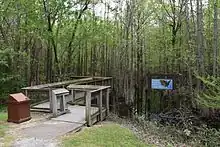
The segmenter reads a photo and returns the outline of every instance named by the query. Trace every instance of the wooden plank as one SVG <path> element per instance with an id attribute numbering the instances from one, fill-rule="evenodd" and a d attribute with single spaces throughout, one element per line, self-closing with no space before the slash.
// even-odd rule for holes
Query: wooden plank
<path id="1" fill-rule="evenodd" d="M 95 90 L 92 90 L 91 93 L 93 93 L 97 92 L 101 90 L 104 90 L 112 87 L 108 86 L 100 86 L 100 88 Z"/>
<path id="2" fill-rule="evenodd" d="M 50 107 L 50 111 L 53 112 L 53 108 L 52 95 L 52 91 L 53 90 L 49 89 L 49 97 Z"/>
<path id="3" fill-rule="evenodd" d="M 110 89 L 107 89 L 106 98 L 106 114 L 108 117 L 109 113 L 109 101 Z"/>
<path id="4" fill-rule="evenodd" d="M 110 88 L 110 86 L 105 86 L 91 85 L 80 85 L 72 84 L 68 86 L 67 89 L 85 89 L 92 90 L 105 89 Z"/>
<path id="5" fill-rule="evenodd" d="M 89 89 L 93 90 L 98 88 L 100 88 L 94 85 L 80 85 L 72 84 L 66 87 L 69 89 Z"/>
<path id="6" fill-rule="evenodd" d="M 72 102 L 76 101 L 75 100 L 75 98 L 76 90 L 75 92 L 72 88 L 71 92 Z"/>
<path id="7" fill-rule="evenodd" d="M 50 113 L 51 111 L 47 109 L 39 109 L 31 108 L 30 111 L 33 112 L 39 112 Z"/>
<path id="8" fill-rule="evenodd" d="M 99 100 L 99 109 L 100 117 L 100 121 L 104 120 L 103 119 L 102 110 L 102 90 L 100 91 Z"/>
<path id="9" fill-rule="evenodd" d="M 29 91 L 25 90 L 25 94 L 28 98 L 28 92 Z"/>
<path id="10" fill-rule="evenodd" d="M 112 80 L 110 79 L 101 79 L 97 80 L 93 79 L 92 81 L 88 81 L 75 83 L 76 84 L 91 84 L 91 85 L 95 82 L 105 81 Z"/>
<path id="11" fill-rule="evenodd" d="M 53 107 L 52 108 L 53 116 L 56 116 L 57 114 L 57 99 L 55 94 L 53 92 L 52 94 L 52 103 Z"/>
<path id="12" fill-rule="evenodd" d="M 66 89 L 64 88 L 60 89 L 62 88 L 53 90 L 52 91 L 55 95 L 62 94 L 69 94 L 69 91 Z"/>
<path id="13" fill-rule="evenodd" d="M 84 82 L 90 80 L 92 80 L 92 78 L 84 78 L 82 79 L 72 80 L 60 82 L 46 84 L 38 85 L 27 87 L 22 88 L 22 90 L 28 90 L 39 89 L 51 87 L 60 86 L 71 84 L 79 82 Z"/>
<path id="14" fill-rule="evenodd" d="M 86 116 L 87 126 L 91 126 L 91 92 L 88 91 L 86 94 Z"/>
<path id="15" fill-rule="evenodd" d="M 95 82 L 100 82 L 110 80 L 112 80 L 112 77 L 93 77 L 95 78 L 89 77 L 85 77 L 85 78 L 73 80 L 66 81 L 53 83 L 38 85 L 27 87 L 22 88 L 22 90 L 36 90 L 50 87 L 61 86 L 75 83 L 80 84 L 80 83 L 83 84 Z M 93 81 L 90 81 L 91 80 Z"/>
<path id="16" fill-rule="evenodd" d="M 67 109 L 66 106 L 65 95 L 62 95 L 62 97 L 60 101 L 60 107 L 61 111 L 65 111 Z"/>

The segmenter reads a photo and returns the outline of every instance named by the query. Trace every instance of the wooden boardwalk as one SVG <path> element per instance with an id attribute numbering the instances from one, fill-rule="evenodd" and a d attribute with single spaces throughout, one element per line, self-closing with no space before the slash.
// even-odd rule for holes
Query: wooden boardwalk
<path id="1" fill-rule="evenodd" d="M 28 138 L 32 137 L 40 139 L 54 139 L 60 136 L 62 136 L 69 132 L 72 132 L 77 131 L 83 127 L 87 125 L 86 118 L 86 108 L 85 106 L 73 105 L 68 105 L 68 110 L 69 108 L 70 112 L 59 116 L 58 117 L 47 120 L 40 123 L 35 126 L 30 127 L 22 129 L 21 133 L 26 137 Z M 92 124 L 99 121 L 99 108 L 97 107 L 91 107 L 91 118 Z M 35 106 L 34 107 L 38 109 L 49 109 L 49 102 L 46 102 Z M 103 114 L 105 117 L 106 110 L 103 106 Z"/>
<path id="2" fill-rule="evenodd" d="M 44 112 L 51 113 L 51 117 L 45 121 L 33 127 L 26 128 L 23 130 L 23 134 L 26 134 L 27 137 L 33 137 L 47 139 L 52 139 L 65 134 L 69 132 L 76 131 L 84 126 L 91 126 L 95 123 L 104 120 L 108 116 L 109 112 L 109 98 L 110 90 L 111 86 L 101 86 L 104 85 L 109 85 L 108 82 L 111 82 L 111 78 L 96 78 L 87 77 L 75 80 L 52 83 L 23 88 L 25 90 L 25 94 L 28 95 L 30 94 L 30 98 L 32 99 L 32 95 L 35 93 L 37 97 L 46 97 L 45 100 L 41 100 L 40 103 L 36 103 L 31 106 L 31 111 Z M 94 83 L 95 85 L 83 85 L 86 84 L 92 84 Z M 60 100 L 56 100 L 58 95 Z M 96 84 L 101 84 L 97 86 Z"/>
<path id="3" fill-rule="evenodd" d="M 86 116 L 85 114 L 86 108 L 85 106 L 73 105 L 69 105 L 68 103 L 68 108 L 70 111 L 69 113 L 59 116 L 55 118 L 52 118 L 52 120 L 67 122 L 74 123 L 78 123 L 84 125 L 86 124 Z M 50 103 L 48 102 L 44 102 L 46 103 L 39 104 L 35 106 L 33 106 L 33 109 L 49 109 L 50 107 Z M 97 107 L 91 107 L 91 116 L 93 116 L 97 114 L 99 110 L 99 108 Z M 59 104 L 57 105 L 59 106 Z M 59 109 L 59 107 L 57 108 Z"/>

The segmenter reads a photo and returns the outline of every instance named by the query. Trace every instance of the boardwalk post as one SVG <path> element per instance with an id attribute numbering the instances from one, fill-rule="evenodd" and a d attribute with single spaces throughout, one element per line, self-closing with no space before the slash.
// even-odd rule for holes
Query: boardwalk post
<path id="1" fill-rule="evenodd" d="M 25 92 L 25 94 L 28 98 L 28 90 L 26 88 Z"/>
<path id="2" fill-rule="evenodd" d="M 50 87 L 49 90 L 49 96 L 50 108 L 50 112 L 53 112 L 53 104 L 52 95 L 52 91 Z"/>
<path id="3" fill-rule="evenodd" d="M 72 100 L 73 104 L 75 101 L 75 92 L 72 88 L 71 90 Z"/>
<path id="4" fill-rule="evenodd" d="M 58 115 L 57 114 L 57 98 L 55 94 L 52 94 L 52 92 L 50 92 L 52 96 L 52 106 L 53 104 L 52 111 L 54 116 Z M 51 90 L 50 89 L 50 91 L 51 91 Z"/>
<path id="5" fill-rule="evenodd" d="M 67 104 L 65 99 L 65 95 L 62 95 L 62 98 L 60 102 L 60 107 L 61 111 L 66 111 L 67 107 Z"/>
<path id="6" fill-rule="evenodd" d="M 92 92 L 88 91 L 86 93 L 86 118 L 87 126 L 91 126 L 91 93 Z"/>
<path id="7" fill-rule="evenodd" d="M 106 114 L 108 117 L 109 113 L 109 99 L 110 89 L 108 87 L 106 95 Z"/>
<path id="8" fill-rule="evenodd" d="M 99 109 L 100 117 L 100 121 L 104 120 L 103 119 L 102 110 L 102 90 L 100 90 L 99 103 Z"/>

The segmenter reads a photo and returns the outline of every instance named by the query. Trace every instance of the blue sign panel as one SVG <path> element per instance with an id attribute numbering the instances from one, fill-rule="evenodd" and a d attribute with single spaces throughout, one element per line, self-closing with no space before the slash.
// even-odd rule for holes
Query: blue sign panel
<path id="1" fill-rule="evenodd" d="M 151 82 L 151 87 L 152 89 L 165 90 L 173 90 L 173 79 L 152 79 Z"/>

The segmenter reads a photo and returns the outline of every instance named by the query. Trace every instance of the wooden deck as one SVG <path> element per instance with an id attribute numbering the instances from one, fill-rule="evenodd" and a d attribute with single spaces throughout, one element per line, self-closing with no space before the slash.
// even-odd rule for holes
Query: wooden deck
<path id="1" fill-rule="evenodd" d="M 31 108 L 32 111 L 44 112 L 53 113 L 53 117 L 56 117 L 57 120 L 67 121 L 82 123 L 86 122 L 87 126 L 91 126 L 97 121 L 101 121 L 107 117 L 109 113 L 109 98 L 111 86 L 111 77 L 79 77 L 80 79 L 71 80 L 67 81 L 52 83 L 45 84 L 22 88 L 25 92 L 25 95 L 29 97 L 31 100 L 36 99 L 40 99 L 40 101 L 38 102 L 33 101 Z M 57 101 L 57 97 L 54 93 L 54 91 L 63 89 L 66 88 L 65 91 L 68 91 L 63 96 L 61 92 L 62 99 L 61 97 L 61 107 L 59 101 Z M 66 104 L 69 105 L 67 111 Z M 93 83 L 95 85 L 89 85 Z M 67 112 L 71 112 L 67 114 Z M 63 116 L 59 116 L 63 114 Z"/>
<path id="2" fill-rule="evenodd" d="M 66 122 L 70 123 L 74 123 L 81 124 L 81 126 L 85 125 L 86 123 L 86 106 L 73 105 L 69 105 L 68 103 L 68 108 L 70 111 L 70 112 L 63 115 L 59 116 L 55 118 L 51 118 L 51 120 Z M 92 121 L 93 124 L 98 121 L 99 121 L 99 117 L 98 116 L 99 112 L 99 108 L 97 107 L 91 107 L 91 112 L 90 110 Z M 39 109 L 50 109 L 50 104 L 49 102 L 45 102 L 45 103 L 40 104 L 32 107 L 32 110 Z M 103 114 L 105 117 L 106 110 L 103 106 Z M 78 125 L 77 127 L 79 127 Z M 58 108 L 59 110 L 59 107 Z"/>
<path id="3" fill-rule="evenodd" d="M 55 118 L 51 118 L 50 120 L 42 121 L 36 125 L 30 126 L 21 130 L 21 133 L 24 137 L 29 138 L 43 139 L 52 140 L 57 138 L 57 137 L 65 135 L 66 133 L 79 131 L 81 128 L 87 125 L 86 116 L 86 107 L 84 106 L 72 105 L 68 105 L 68 109 L 70 110 L 70 113 L 64 114 L 59 116 Z M 91 124 L 93 124 L 99 121 L 100 121 L 99 108 L 97 107 L 91 107 Z M 46 109 L 49 108 L 49 102 L 47 102 L 35 106 L 35 108 L 44 109 L 42 108 Z M 107 116 L 106 115 L 106 110 L 103 106 L 102 113 L 103 117 Z"/>
<path id="4" fill-rule="evenodd" d="M 111 89 L 112 81 L 112 77 L 87 77 L 71 77 L 72 80 L 66 81 L 33 86 L 29 87 L 22 88 L 26 96 L 27 96 L 32 100 L 31 111 L 44 112 L 48 112 L 51 117 L 33 126 L 22 129 L 22 134 L 27 137 L 31 137 L 43 139 L 53 139 L 59 136 L 62 136 L 68 132 L 77 131 L 84 126 L 91 126 L 95 123 L 104 120 L 108 116 L 109 112 L 109 97 Z M 67 104 L 67 110 L 65 105 L 61 105 L 61 109 L 60 107 L 59 100 L 54 102 L 54 98 L 53 93 L 55 89 L 65 88 L 69 91 L 69 95 L 65 96 L 65 104 Z M 54 115 L 53 106 L 55 106 L 57 111 L 62 112 L 57 115 Z"/>

